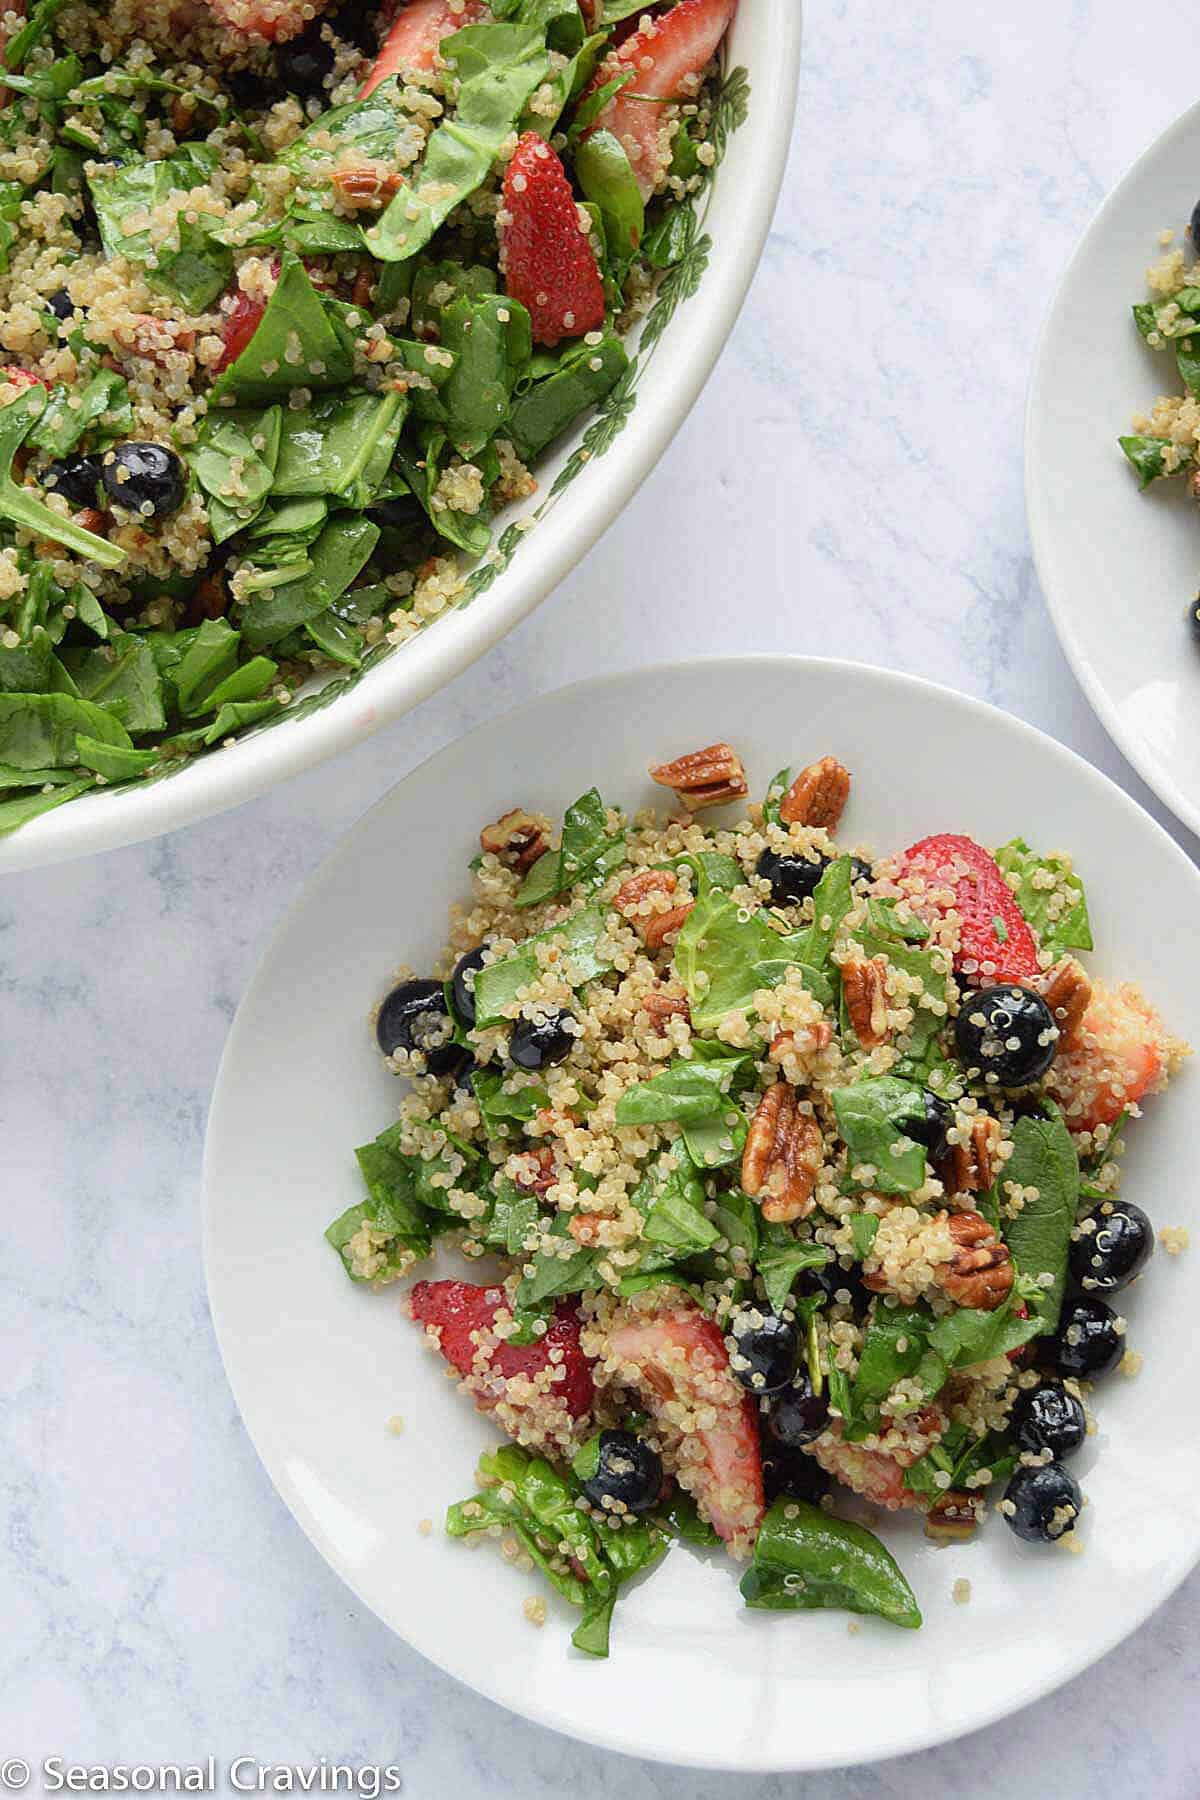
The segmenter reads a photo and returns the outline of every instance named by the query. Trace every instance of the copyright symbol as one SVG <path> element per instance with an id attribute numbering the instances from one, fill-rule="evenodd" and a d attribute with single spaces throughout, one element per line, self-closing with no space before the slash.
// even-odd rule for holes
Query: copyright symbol
<path id="1" fill-rule="evenodd" d="M 31 1777 L 30 1764 L 21 1758 L 8 1758 L 0 1766 L 0 1786 L 9 1791 L 20 1791 L 26 1787 Z"/>

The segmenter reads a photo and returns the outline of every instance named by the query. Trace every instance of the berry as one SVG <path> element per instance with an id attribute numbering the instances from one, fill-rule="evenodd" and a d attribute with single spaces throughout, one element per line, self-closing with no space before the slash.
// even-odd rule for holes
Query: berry
<path id="1" fill-rule="evenodd" d="M 333 71 L 336 59 L 334 48 L 321 34 L 319 23 L 315 22 L 304 34 L 281 46 L 277 55 L 278 73 L 286 91 L 299 96 L 321 96 Z"/>
<path id="2" fill-rule="evenodd" d="M 1064 1306 L 1060 1319 L 1058 1333 L 1049 1346 L 1050 1357 L 1061 1374 L 1078 1379 L 1093 1379 L 1110 1371 L 1120 1360 L 1124 1352 L 1124 1334 L 1117 1329 L 1117 1317 L 1103 1301 L 1082 1297 Z"/>
<path id="3" fill-rule="evenodd" d="M 451 994 L 455 1013 L 464 1027 L 470 1028 L 475 1022 L 474 982 L 467 979 L 481 968 L 486 946 L 481 946 L 461 957 L 455 967 L 451 979 Z"/>
<path id="4" fill-rule="evenodd" d="M 1056 1459 L 1064 1459 L 1074 1454 L 1083 1443 L 1087 1432 L 1086 1415 L 1080 1401 L 1059 1383 L 1047 1382 L 1031 1390 L 1022 1391 L 1014 1405 L 1010 1419 L 1010 1431 L 1021 1450 L 1035 1453 L 1049 1450 Z"/>
<path id="5" fill-rule="evenodd" d="M 1093 979 L 1092 996 L 1071 1048 L 1059 1057 L 1055 1072 L 1055 1089 L 1072 1131 L 1093 1130 L 1099 1124 L 1112 1125 L 1123 1110 L 1160 1086 L 1180 1050 L 1160 1018 L 1135 989 L 1125 986 L 1112 991 Z"/>
<path id="6" fill-rule="evenodd" d="M 776 1443 L 768 1443 L 764 1449 L 763 1466 L 764 1498 L 768 1505 L 781 1495 L 815 1504 L 829 1491 L 829 1476 L 813 1458 L 798 1450 L 789 1449 Z"/>
<path id="7" fill-rule="evenodd" d="M 1020 1466 L 1009 1482 L 1004 1498 L 1012 1506 L 1002 1505 L 1001 1512 L 1009 1526 L 1018 1537 L 1028 1542 L 1054 1542 L 1073 1529 L 1082 1507 L 1082 1492 L 1070 1473 L 1056 1462 L 1035 1467 Z"/>
<path id="8" fill-rule="evenodd" d="M 923 1092 L 923 1113 L 920 1118 L 907 1120 L 903 1126 L 907 1136 L 924 1147 L 932 1161 L 938 1161 L 947 1151 L 946 1134 L 954 1118 L 954 1109 L 943 1099 L 926 1088 Z"/>
<path id="9" fill-rule="evenodd" d="M 649 1313 L 627 1309 L 609 1324 L 603 1357 L 608 1367 L 620 1367 L 623 1382 L 636 1388 L 661 1430 L 682 1441 L 677 1421 L 680 1407 L 706 1421 L 689 1434 L 689 1445 L 700 1447 L 704 1461 L 690 1463 L 691 1490 L 700 1511 L 723 1539 L 741 1549 L 749 1548 L 762 1516 L 762 1468 L 755 1403 L 730 1372 L 726 1348 L 719 1327 L 693 1304 L 683 1302 Z"/>
<path id="10" fill-rule="evenodd" d="M 596 1472 L 582 1482 L 582 1492 L 592 1504 L 605 1512 L 639 1514 L 652 1509 L 661 1496 L 663 1487 L 663 1465 L 658 1453 L 634 1434 L 623 1430 L 605 1430 L 598 1436 Z"/>
<path id="11" fill-rule="evenodd" d="M 631 72 L 634 77 L 605 104 L 590 129 L 611 131 L 626 149 L 644 199 L 653 193 L 671 152 L 663 146 L 664 101 L 695 95 L 697 79 L 715 53 L 735 10 L 737 0 L 680 0 L 670 12 L 657 16 L 646 31 L 636 31 L 607 56 L 587 90 L 589 94 Z"/>
<path id="12" fill-rule="evenodd" d="M 411 0 L 397 14 L 379 51 L 370 73 L 360 90 L 360 98 L 365 97 L 384 80 L 404 70 L 432 71 L 442 39 L 479 20 L 486 10 L 482 0 L 468 0 L 456 11 L 449 0 Z"/>
<path id="13" fill-rule="evenodd" d="M 43 486 L 49 491 L 62 494 L 74 508 L 96 508 L 101 477 L 100 458 L 93 456 L 73 454 L 49 464 L 43 477 Z"/>
<path id="14" fill-rule="evenodd" d="M 1111 1293 L 1126 1287 L 1140 1275 L 1154 1248 L 1153 1228 L 1146 1213 L 1132 1202 L 1119 1199 L 1104 1204 L 1093 1216 L 1094 1230 L 1082 1230 L 1072 1242 L 1070 1252 L 1070 1270 L 1074 1279 L 1085 1292 Z"/>
<path id="15" fill-rule="evenodd" d="M 220 373 L 234 363 L 250 342 L 266 310 L 268 299 L 252 297 L 238 288 L 233 294 L 231 304 L 228 298 L 223 304 L 222 334 L 224 347 L 215 368 L 215 373 Z"/>
<path id="16" fill-rule="evenodd" d="M 475 1396 L 478 1409 L 486 1411 L 507 1397 L 502 1388 L 510 1379 L 533 1377 L 546 1368 L 562 1368 L 562 1377 L 555 1380 L 551 1391 L 562 1400 L 573 1418 L 582 1418 L 591 1410 L 594 1394 L 590 1362 L 581 1350 L 579 1318 L 566 1301 L 560 1302 L 545 1334 L 527 1346 L 500 1341 L 481 1349 L 477 1339 L 488 1332 L 500 1311 L 510 1311 L 504 1289 L 451 1280 L 417 1282 L 409 1299 L 413 1318 L 423 1326 L 438 1328 L 441 1355 L 464 1377 L 483 1377 Z M 527 1399 L 527 1381 L 523 1381 L 510 1405 L 527 1404 L 533 1414 L 539 1403 Z"/>
<path id="17" fill-rule="evenodd" d="M 985 988 L 966 994 L 953 1028 L 959 1060 L 966 1069 L 979 1072 L 984 1079 L 1010 1089 L 1028 1085 L 1043 1076 L 1055 1058 L 1058 1041 L 1056 1021 L 1046 1001 L 1030 988 L 1013 985 Z"/>
<path id="18" fill-rule="evenodd" d="M 856 1263 L 850 1270 L 845 1268 L 835 1259 L 821 1266 L 803 1271 L 799 1284 L 799 1293 L 807 1295 L 820 1291 L 831 1305 L 838 1304 L 847 1305 L 857 1314 L 865 1313 L 874 1296 L 863 1284 L 861 1267 Z"/>
<path id="19" fill-rule="evenodd" d="M 505 221 L 501 231 L 501 253 L 507 293 L 527 308 L 531 318 L 533 340 L 551 348 L 565 338 L 576 338 L 603 325 L 605 314 L 604 284 L 588 237 L 581 225 L 575 198 L 561 160 L 539 134 L 528 132 L 522 137 L 504 175 L 503 194 Z"/>
<path id="20" fill-rule="evenodd" d="M 766 849 L 760 855 L 756 868 L 757 875 L 770 883 L 772 904 L 779 907 L 797 904 L 812 896 L 831 859 L 823 857 L 810 858 L 797 855 L 779 854 Z"/>
<path id="21" fill-rule="evenodd" d="M 153 442 L 125 442 L 106 453 L 101 462 L 101 481 L 110 500 L 141 519 L 164 518 L 176 512 L 183 503 L 187 482 L 186 468 L 174 451 Z"/>
<path id="22" fill-rule="evenodd" d="M 385 998 L 380 1007 L 376 1022 L 376 1039 L 383 1054 L 391 1058 L 399 1051 L 423 1057 L 425 1070 L 434 1076 L 443 1076 L 461 1068 L 468 1054 L 451 1040 L 451 1026 L 442 983 L 428 979 L 412 979 L 398 984 Z"/>
<path id="23" fill-rule="evenodd" d="M 255 68 L 240 68 L 228 72 L 224 77 L 225 85 L 238 109 L 243 112 L 266 109 L 283 96 L 283 91 L 276 80 L 269 75 Z"/>
<path id="24" fill-rule="evenodd" d="M 906 850 L 902 876 L 923 878 L 929 890 L 951 889 L 954 894 L 953 908 L 961 917 L 960 943 L 954 959 L 955 970 L 980 983 L 1027 980 L 1039 974 L 1037 943 L 996 863 L 987 851 L 967 836 L 943 834 L 924 839 Z M 910 900 L 915 911 L 938 912 L 942 903 L 916 897 Z"/>
<path id="25" fill-rule="evenodd" d="M 730 1365 L 741 1384 L 754 1394 L 773 1394 L 786 1387 L 791 1380 L 795 1368 L 798 1345 L 795 1325 L 772 1312 L 763 1313 L 753 1306 L 734 1317 L 731 1328 L 734 1346 L 730 1354 Z"/>
<path id="26" fill-rule="evenodd" d="M 828 1392 L 815 1393 L 808 1375 L 801 1372 L 789 1386 L 775 1396 L 768 1410 L 766 1423 L 769 1437 L 779 1444 L 791 1449 L 798 1449 L 811 1442 L 826 1429 L 829 1419 Z"/>
<path id="27" fill-rule="evenodd" d="M 1195 643 L 1200 644 L 1200 595 L 1188 602 L 1185 619 Z"/>
<path id="28" fill-rule="evenodd" d="M 76 309 L 66 288 L 61 288 L 46 299 L 46 308 L 58 321 L 63 322 L 71 319 Z"/>
<path id="29" fill-rule="evenodd" d="M 533 1071 L 562 1062 L 569 1053 L 575 1040 L 572 1034 L 565 1029 L 564 1022 L 573 1016 L 568 1012 L 558 1011 L 547 1018 L 536 1020 L 521 1019 L 514 1025 L 509 1042 L 509 1056 L 518 1067 Z"/>

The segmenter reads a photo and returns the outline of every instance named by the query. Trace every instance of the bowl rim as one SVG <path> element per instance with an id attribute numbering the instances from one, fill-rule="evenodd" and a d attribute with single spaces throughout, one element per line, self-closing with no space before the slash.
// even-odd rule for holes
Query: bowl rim
<path id="1" fill-rule="evenodd" d="M 1038 437 L 1048 410 L 1046 398 L 1052 366 L 1051 341 L 1074 284 L 1076 271 L 1120 205 L 1128 186 L 1160 152 L 1168 151 L 1177 137 L 1185 137 L 1200 124 L 1200 101 L 1182 112 L 1134 158 L 1097 208 L 1075 244 L 1057 282 L 1037 334 L 1030 368 L 1023 422 L 1024 496 L 1034 567 L 1060 647 L 1104 729 L 1147 786 L 1187 829 L 1200 836 L 1200 796 L 1189 796 L 1180 788 L 1148 743 L 1127 720 L 1112 698 L 1091 658 L 1085 640 L 1065 603 L 1059 579 L 1053 515 L 1037 483 Z"/>
<path id="2" fill-rule="evenodd" d="M 532 1694 L 519 1710 L 493 1686 L 463 1676 L 423 1643 L 417 1618 L 402 1631 L 386 1617 L 302 1503 L 277 1448 L 250 1423 L 226 1345 L 234 1337 L 213 1272 L 220 1254 L 210 1193 L 214 1190 L 214 1124 L 225 1088 L 233 1083 L 234 1050 L 257 990 L 265 984 L 295 920 L 347 848 L 411 778 L 463 750 L 471 741 L 532 714 L 544 702 L 619 688 L 631 678 L 702 676 L 718 669 L 787 666 L 819 674 L 832 681 L 848 673 L 887 688 L 907 689 L 970 718 L 989 717 L 1038 746 L 1041 753 L 1101 794 L 1127 818 L 1147 829 L 1185 882 L 1200 884 L 1200 871 L 1171 833 L 1116 781 L 1048 733 L 991 702 L 924 677 L 857 660 L 779 652 L 755 651 L 675 659 L 596 675 L 537 696 L 476 727 L 433 752 L 362 813 L 311 873 L 269 936 L 237 1008 L 221 1055 L 207 1118 L 201 1180 L 201 1236 L 206 1292 L 219 1354 L 243 1427 L 270 1481 L 313 1548 L 366 1609 L 406 1645 L 442 1671 L 507 1712 L 596 1747 L 670 1766 L 743 1773 L 805 1772 L 855 1766 L 863 1760 L 850 1750 L 797 1762 L 743 1754 L 735 1764 L 703 1755 L 661 1754 L 613 1720 L 587 1729 Z M 872 1750 L 871 1763 L 939 1746 L 999 1722 L 1067 1684 L 1131 1636 L 1166 1601 L 1200 1562 L 1200 1534 L 1167 1575 L 1162 1591 L 1145 1589 L 1137 1607 L 1112 1628 L 1087 1639 L 1049 1678 L 1035 1677 L 1016 1696 L 985 1703 L 947 1730 L 922 1729 Z"/>
<path id="3" fill-rule="evenodd" d="M 687 317 L 688 344 L 677 381 L 653 405 L 635 411 L 600 476 L 576 485 L 558 520 L 547 519 L 534 538 L 540 554 L 528 550 L 509 593 L 493 590 L 474 604 L 444 616 L 366 674 L 365 681 L 327 707 L 290 724 L 285 715 L 274 729 L 233 741 L 229 754 L 209 754 L 162 781 L 103 794 L 89 793 L 30 822 L 0 842 L 0 873 L 40 867 L 146 840 L 245 803 L 272 787 L 353 745 L 415 708 L 478 660 L 538 606 L 566 577 L 628 504 L 669 446 L 704 387 L 737 319 L 761 259 L 792 144 L 801 51 L 802 0 L 789 0 L 769 25 L 770 55 L 751 68 L 751 105 L 735 140 L 745 151 L 756 178 L 738 204 L 726 242 L 711 259 Z"/>

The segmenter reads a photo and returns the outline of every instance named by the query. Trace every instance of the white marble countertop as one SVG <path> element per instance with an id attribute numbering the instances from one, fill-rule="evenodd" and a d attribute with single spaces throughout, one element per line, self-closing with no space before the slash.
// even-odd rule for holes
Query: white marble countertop
<path id="1" fill-rule="evenodd" d="M 1030 561 L 1022 501 L 1022 407 L 1031 347 L 1054 282 L 1090 213 L 1135 155 L 1196 97 L 1189 11 L 1136 30 L 1124 0 L 920 0 L 905 8 L 811 0 L 795 150 L 772 236 L 743 318 L 702 400 L 641 496 L 553 599 L 488 658 L 421 710 L 352 753 L 236 812 L 153 844 L 6 881 L 0 889 L 0 1620 L 0 1754 L 93 1760 L 328 1759 L 396 1762 L 415 1800 L 554 1796 L 763 1800 L 798 1788 L 795 1779 L 699 1776 L 616 1759 L 510 1718 L 434 1670 L 361 1611 L 288 1517 L 248 1445 L 223 1376 L 208 1319 L 199 1251 L 198 1178 L 208 1097 L 227 1024 L 268 935 L 309 871 L 366 806 L 435 747 L 518 701 L 591 672 L 693 652 L 775 647 L 885 662 L 987 697 L 1045 728 L 1147 798 L 1090 713 L 1057 648 Z M 1195 1719 L 1199 1577 L 1134 1638 L 1074 1684 L 1003 1725 L 917 1758 L 807 1780 L 812 1796 L 1196 1796 L 1200 1786 Z"/>

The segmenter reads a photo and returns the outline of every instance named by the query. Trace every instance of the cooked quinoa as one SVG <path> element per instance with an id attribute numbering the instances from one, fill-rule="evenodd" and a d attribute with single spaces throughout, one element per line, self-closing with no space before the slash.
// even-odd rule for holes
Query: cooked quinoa
<path id="1" fill-rule="evenodd" d="M 630 370 L 625 336 L 694 239 L 693 201 L 712 169 L 718 47 L 736 0 L 656 1 L 642 18 L 599 19 L 562 0 L 404 0 L 388 7 L 324 0 L 30 0 L 0 13 L 8 70 L 0 137 L 0 834 L 92 789 L 152 779 L 279 716 L 335 672 L 356 671 L 402 645 L 469 595 L 472 567 L 491 556 L 495 514 L 536 494 L 541 454 Z"/>
<path id="2" fill-rule="evenodd" d="M 1183 392 L 1159 394 L 1149 411 L 1133 417 L 1131 434 L 1119 438 L 1120 446 L 1137 473 L 1142 490 L 1163 476 L 1186 475 L 1195 498 L 1197 465 L 1200 460 L 1200 266 L 1192 245 L 1175 243 L 1173 230 L 1159 233 L 1160 256 L 1145 271 L 1149 298 L 1132 306 L 1135 327 L 1150 348 L 1172 355 Z"/>
<path id="3" fill-rule="evenodd" d="M 478 1493 L 449 1511 L 451 1535 L 515 1544 L 584 1615 L 574 1642 L 603 1655 L 618 1583 L 663 1555 L 670 1535 L 717 1542 L 748 1565 L 741 1590 L 751 1606 L 842 1605 L 916 1625 L 918 1604 L 881 1543 L 839 1513 L 847 1490 L 885 1510 L 916 1509 L 936 1542 L 968 1539 L 995 1503 L 1020 1537 L 1051 1542 L 1074 1530 L 1085 1501 L 1065 1462 L 1093 1428 L 1080 1383 L 1141 1364 L 1109 1299 L 1139 1275 L 1154 1244 L 1150 1220 L 1118 1191 L 1124 1131 L 1188 1053 L 1134 987 L 1106 988 L 1078 959 L 1092 946 L 1084 886 L 1068 855 L 944 834 L 879 857 L 842 831 L 851 776 L 833 757 L 778 775 L 755 805 L 737 751 L 717 743 L 652 770 L 676 807 L 625 814 L 589 790 L 554 828 L 548 815 L 517 807 L 481 829 L 468 900 L 452 908 L 445 954 L 429 978 L 402 969 L 373 1016 L 376 1041 L 405 1087 L 394 1122 L 358 1155 L 368 1194 L 326 1233 L 352 1279 L 384 1289 L 445 1245 L 478 1266 L 475 1280 L 419 1280 L 409 1309 L 464 1391 L 510 1441 L 481 1460 Z"/>

